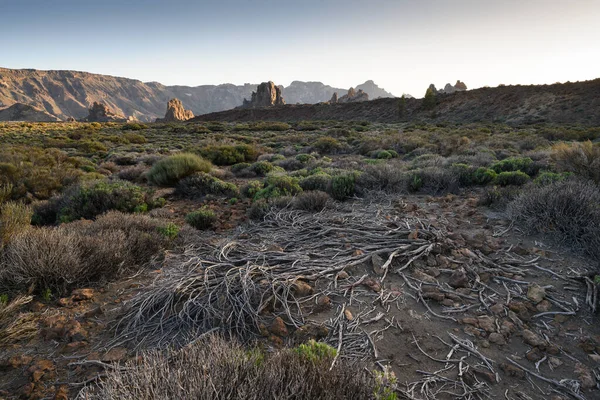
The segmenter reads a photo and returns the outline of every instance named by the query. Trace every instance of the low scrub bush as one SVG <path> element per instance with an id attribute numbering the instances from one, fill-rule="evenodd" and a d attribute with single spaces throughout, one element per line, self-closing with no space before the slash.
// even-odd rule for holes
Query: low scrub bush
<path id="1" fill-rule="evenodd" d="M 342 201 L 349 197 L 353 196 L 355 193 L 355 188 L 356 176 L 353 174 L 349 173 L 347 174 L 332 176 L 329 192 L 334 199 Z"/>
<path id="2" fill-rule="evenodd" d="M 143 175 L 146 171 L 146 167 L 142 165 L 134 165 L 136 166 L 131 166 L 124 169 L 118 172 L 119 179 L 125 180 L 133 182 L 141 182 L 143 179 Z"/>
<path id="3" fill-rule="evenodd" d="M 381 191 L 389 193 L 403 193 L 408 191 L 408 176 L 399 162 L 387 162 L 386 163 L 366 166 L 364 173 L 360 174 L 356 183 L 357 188 L 360 193 L 370 190 Z"/>
<path id="4" fill-rule="evenodd" d="M 254 198 L 259 191 L 262 190 L 264 186 L 262 182 L 257 180 L 252 180 L 247 182 L 247 184 L 243 186 L 241 190 L 241 194 L 247 198 Z"/>
<path id="5" fill-rule="evenodd" d="M 457 193 L 459 186 L 459 181 L 456 175 L 452 171 L 445 169 L 434 167 L 419 169 L 408 172 L 408 187 L 409 191 L 416 192 L 423 192 L 434 195 L 440 195 L 446 193 Z"/>
<path id="6" fill-rule="evenodd" d="M 325 154 L 333 154 L 339 152 L 343 147 L 341 143 L 337 139 L 329 137 L 321 137 L 314 143 L 312 147 L 320 153 Z"/>
<path id="7" fill-rule="evenodd" d="M 254 200 L 275 198 L 285 196 L 292 196 L 302 192 L 302 188 L 299 185 L 297 179 L 286 175 L 272 175 L 267 178 L 264 185 L 264 188 L 258 191 L 254 196 Z"/>
<path id="8" fill-rule="evenodd" d="M 501 172 L 495 177 L 494 182 L 496 184 L 502 186 L 514 185 L 519 186 L 523 185 L 529 181 L 530 179 L 529 175 L 521 171 L 504 171 L 506 172 Z"/>
<path id="9" fill-rule="evenodd" d="M 31 207 L 22 203 L 12 202 L 7 202 L 0 205 L 0 248 L 4 244 L 8 243 L 10 240 L 18 234 L 28 229 L 31 225 L 33 211 Z"/>
<path id="10" fill-rule="evenodd" d="M 570 144 L 562 143 L 555 145 L 551 157 L 559 171 L 564 172 L 571 172 L 586 179 L 590 179 L 597 183 L 600 183 L 600 145 L 594 145 L 590 140 L 582 143 L 574 143 Z"/>
<path id="11" fill-rule="evenodd" d="M 203 172 L 208 173 L 211 169 L 211 163 L 196 155 L 187 153 L 181 153 L 166 158 L 159 161 L 154 164 L 148 173 L 148 180 L 155 185 L 166 186 L 175 184 L 182 179 L 197 172 Z"/>
<path id="12" fill-rule="evenodd" d="M 204 207 L 196 211 L 190 213 L 186 215 L 186 222 L 193 227 L 200 230 L 204 230 L 212 228 L 217 219 L 216 215 L 213 211 L 206 207 Z"/>
<path id="13" fill-rule="evenodd" d="M 179 196 L 195 198 L 210 195 L 230 197 L 237 197 L 240 193 L 239 188 L 234 183 L 226 182 L 206 173 L 201 172 L 182 179 L 175 188 L 175 194 Z"/>
<path id="14" fill-rule="evenodd" d="M 295 197 L 292 203 L 293 208 L 311 212 L 319 212 L 326 208 L 331 201 L 331 197 L 325 192 L 321 191 L 305 191 Z"/>
<path id="15" fill-rule="evenodd" d="M 299 180 L 299 184 L 303 190 L 310 191 L 328 191 L 330 187 L 332 178 L 330 175 L 323 172 L 319 172 L 305 177 Z"/>
<path id="16" fill-rule="evenodd" d="M 596 184 L 579 180 L 570 179 L 556 182 L 546 186 L 534 186 L 529 188 L 508 205 L 508 214 L 526 229 L 532 232 L 550 233 L 559 241 L 569 246 L 583 250 L 593 257 L 600 257 L 600 190 Z"/>
<path id="17" fill-rule="evenodd" d="M 53 198 L 47 203 L 38 205 L 35 209 L 33 220 L 38 225 L 69 222 L 81 219 L 92 219 L 108 211 L 114 210 L 124 212 L 144 212 L 160 204 L 151 199 L 151 192 L 128 181 L 117 181 L 96 180 L 88 182 L 84 182 L 68 189 L 60 196 Z"/>
<path id="18" fill-rule="evenodd" d="M 266 175 L 273 170 L 274 166 L 270 162 L 266 161 L 258 161 L 250 165 L 249 169 L 254 172 L 257 176 L 264 176 Z"/>
<path id="19" fill-rule="evenodd" d="M 492 164 L 491 168 L 497 173 L 499 174 L 503 172 L 513 172 L 520 171 L 528 174 L 529 175 L 533 175 L 535 172 L 533 168 L 534 164 L 532 159 L 527 157 L 510 157 Z"/>
<path id="20" fill-rule="evenodd" d="M 53 293 L 61 295 L 76 287 L 107 279 L 114 279 L 124 272 L 131 272 L 148 262 L 169 244 L 169 240 L 157 231 L 164 223 L 146 216 L 125 214 L 117 212 L 111 212 L 98 218 L 95 222 L 80 221 L 54 228 L 31 228 L 17 235 L 5 246 L 0 262 L 0 288 L 8 290 L 26 290 L 33 288 L 38 293 L 49 289 Z"/>
<path id="21" fill-rule="evenodd" d="M 249 350 L 236 343 L 231 343 L 219 338 L 208 338 L 175 352 L 163 353 L 156 351 L 145 353 L 137 361 L 127 363 L 126 368 L 111 370 L 96 388 L 84 389 L 85 399 L 134 399 L 153 400 L 190 398 L 199 399 L 232 399 L 263 400 L 266 394 L 275 399 L 316 399 L 331 400 L 352 398 L 357 400 L 381 398 L 381 388 L 377 385 L 376 378 L 361 365 L 342 360 L 332 364 L 336 350 L 322 343 L 310 343 L 296 349 L 286 349 L 268 353 L 257 348 Z"/>
<path id="22" fill-rule="evenodd" d="M 251 145 L 245 144 L 240 144 L 238 145 L 229 145 L 207 146 L 200 150 L 200 154 L 215 164 L 221 166 L 225 166 L 245 162 L 255 162 L 260 154 L 259 150 Z"/>

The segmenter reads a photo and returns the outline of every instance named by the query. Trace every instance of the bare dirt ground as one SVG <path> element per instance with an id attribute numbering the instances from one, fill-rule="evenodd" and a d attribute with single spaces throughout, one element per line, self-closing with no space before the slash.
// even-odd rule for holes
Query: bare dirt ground
<path id="1" fill-rule="evenodd" d="M 592 260 L 578 257 L 542 238 L 525 237 L 498 214 L 478 206 L 474 192 L 458 196 L 430 197 L 417 195 L 350 201 L 313 215 L 280 209 L 260 224 L 247 223 L 242 216 L 244 205 L 233 207 L 228 228 L 191 240 L 186 252 L 174 251 L 136 276 L 95 289 L 76 290 L 71 297 L 29 305 L 40 321 L 39 335 L 33 340 L 0 352 L 0 398 L 61 399 L 73 398 L 83 386 L 90 385 L 126 360 L 139 356 L 135 342 L 124 340 L 112 330 L 131 298 L 149 288 L 190 251 L 201 257 L 194 240 L 208 243 L 232 263 L 262 253 L 264 265 L 272 265 L 276 259 L 308 272 L 300 276 L 294 298 L 299 312 L 289 313 L 266 310 L 261 342 L 269 348 L 293 344 L 312 338 L 322 339 L 340 350 L 340 357 L 362 359 L 374 368 L 391 368 L 398 379 L 397 387 L 399 398 L 420 399 L 592 399 L 599 398 L 600 334 L 597 318 L 586 305 L 587 285 L 580 277 L 597 267 Z M 185 213 L 186 203 L 170 203 L 174 218 Z"/>

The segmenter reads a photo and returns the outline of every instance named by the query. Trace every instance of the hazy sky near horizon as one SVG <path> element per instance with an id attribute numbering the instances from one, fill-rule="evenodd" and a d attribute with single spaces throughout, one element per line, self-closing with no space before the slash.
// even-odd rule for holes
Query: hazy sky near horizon
<path id="1" fill-rule="evenodd" d="M 10 68 L 66 69 L 121 76 L 171 85 L 234 84 L 272 80 L 277 84 L 288 85 L 292 80 L 319 81 L 336 87 L 349 88 L 370 79 L 397 96 L 407 92 L 421 98 L 430 82 L 439 87 L 462 79 L 471 88 L 503 84 L 539 84 L 600 78 L 600 0 L 253 0 L 223 0 L 219 1 L 163 0 L 0 0 L 0 66 Z"/>

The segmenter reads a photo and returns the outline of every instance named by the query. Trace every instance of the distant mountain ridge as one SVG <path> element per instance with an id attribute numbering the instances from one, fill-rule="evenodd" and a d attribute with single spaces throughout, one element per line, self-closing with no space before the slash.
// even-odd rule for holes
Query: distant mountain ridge
<path id="1" fill-rule="evenodd" d="M 258 84 L 235 85 L 231 84 L 188 86 L 168 86 L 155 82 L 144 83 L 138 80 L 84 72 L 63 70 L 47 71 L 31 69 L 14 69 L 0 68 L 0 103 L 7 107 L 17 103 L 30 105 L 62 120 L 72 117 L 78 120 L 87 116 L 89 107 L 94 102 L 104 103 L 116 113 L 143 121 L 153 121 L 158 117 L 163 117 L 169 100 L 173 98 L 180 99 L 185 109 L 190 110 L 196 115 L 232 109 L 243 104 L 244 98 L 250 99 L 252 92 L 256 90 Z M 305 103 L 311 104 L 328 101 L 335 91 L 342 96 L 348 89 L 335 88 L 319 82 L 307 82 L 295 81 L 287 87 L 282 87 L 283 97 L 288 104 Z M 355 88 L 362 89 L 369 94 L 370 99 L 394 96 L 380 88 L 371 80 Z"/>

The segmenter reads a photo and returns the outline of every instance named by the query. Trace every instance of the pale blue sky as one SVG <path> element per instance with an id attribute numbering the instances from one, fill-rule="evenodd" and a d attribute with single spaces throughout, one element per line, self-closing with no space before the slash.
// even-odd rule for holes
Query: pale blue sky
<path id="1" fill-rule="evenodd" d="M 381 86 L 397 95 L 405 93 L 421 96 L 430 82 L 438 86 L 461 79 L 471 88 L 487 85 L 547 83 L 592 79 L 600 76 L 600 0 L 375 0 L 367 1 L 345 0 L 225 0 L 221 1 L 95 0 L 0 0 L 0 66 L 12 68 L 61 69 L 79 70 L 171 84 L 192 85 L 270 81 L 287 86 L 292 80 L 313 80 L 344 88 L 372 79 Z"/>

